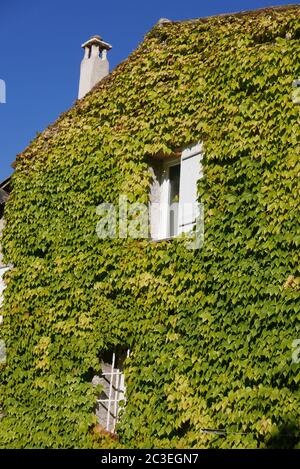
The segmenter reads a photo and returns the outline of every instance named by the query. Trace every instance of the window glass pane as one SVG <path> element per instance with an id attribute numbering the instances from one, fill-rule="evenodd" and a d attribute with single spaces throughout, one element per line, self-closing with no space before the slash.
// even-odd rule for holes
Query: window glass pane
<path id="1" fill-rule="evenodd" d="M 176 165 L 169 168 L 170 196 L 169 204 L 170 208 L 169 223 L 170 221 L 169 230 L 170 237 L 177 235 L 178 231 L 178 209 L 179 197 L 180 175 L 180 164 Z"/>

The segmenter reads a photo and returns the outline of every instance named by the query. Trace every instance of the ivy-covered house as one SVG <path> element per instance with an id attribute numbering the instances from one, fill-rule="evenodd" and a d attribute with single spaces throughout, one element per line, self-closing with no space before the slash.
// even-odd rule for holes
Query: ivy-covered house
<path id="1" fill-rule="evenodd" d="M 6 224 L 3 237 L 4 263 L 14 266 L 5 274 L 6 286 L 0 333 L 7 350 L 6 364 L 1 368 L 0 405 L 5 415 L 0 421 L 0 447 L 114 447 L 237 448 L 296 447 L 299 443 L 300 421 L 299 364 L 299 189 L 300 109 L 295 98 L 295 82 L 300 78 L 300 6 L 291 6 L 178 22 L 160 20 L 130 57 L 108 75 L 107 51 L 112 47 L 97 36 L 84 43 L 85 55 L 81 67 L 79 101 L 32 142 L 17 158 L 10 197 L 5 208 Z"/>

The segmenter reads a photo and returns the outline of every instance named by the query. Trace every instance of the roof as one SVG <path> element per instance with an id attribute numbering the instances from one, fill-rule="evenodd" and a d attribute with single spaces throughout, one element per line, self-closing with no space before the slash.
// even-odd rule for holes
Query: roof
<path id="1" fill-rule="evenodd" d="M 298 4 L 289 4 L 287 5 L 279 6 L 275 6 L 259 8 L 254 10 L 247 10 L 236 12 L 213 15 L 199 18 L 183 20 L 175 21 L 171 21 L 171 23 L 198 22 L 204 22 L 214 18 L 222 18 L 239 17 L 248 16 L 255 17 L 265 13 L 272 13 L 273 11 L 277 12 L 290 10 L 295 9 L 299 9 L 300 5 Z"/>
<path id="2" fill-rule="evenodd" d="M 143 46 L 151 36 L 155 36 L 157 29 L 169 31 L 173 28 L 176 30 L 182 26 L 191 27 L 191 30 L 195 25 L 210 22 L 215 25 L 225 21 L 233 22 L 234 20 L 241 21 L 245 18 L 249 20 L 249 24 L 253 24 L 253 19 L 265 16 L 270 19 L 272 15 L 283 13 L 290 13 L 294 10 L 299 16 L 300 12 L 300 4 L 288 4 L 290 5 L 279 6 L 229 13 L 214 15 L 192 19 L 173 21 L 162 17 L 155 26 L 146 34 L 145 39 L 140 45 L 126 60 L 121 63 L 107 76 L 99 82 L 87 93 L 83 99 L 76 101 L 72 107 L 61 114 L 55 122 L 51 124 L 40 134 L 18 155 L 16 161 L 11 165 L 15 168 L 17 162 L 25 158 L 31 158 L 36 152 L 34 148 L 35 142 L 39 141 L 39 147 L 44 149 L 44 145 L 48 148 L 50 142 L 53 136 L 60 130 L 60 126 L 65 127 L 69 118 L 72 119 L 72 111 L 82 114 L 87 107 L 86 103 L 90 96 L 95 96 L 95 100 L 99 100 L 99 106 L 103 106 L 99 95 L 104 88 L 109 88 L 114 81 L 121 75 L 128 65 L 148 51 L 146 46 L 143 51 Z M 86 45 L 91 41 L 103 41 L 96 36 L 91 36 L 93 37 L 82 46 Z M 257 36 L 260 36 L 260 31 L 256 31 Z"/>

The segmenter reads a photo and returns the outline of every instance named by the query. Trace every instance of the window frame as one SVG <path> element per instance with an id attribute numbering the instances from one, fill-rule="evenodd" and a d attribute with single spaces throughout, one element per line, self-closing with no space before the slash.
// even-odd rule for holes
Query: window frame
<path id="1" fill-rule="evenodd" d="M 97 405 L 98 409 L 102 408 L 106 414 L 105 419 L 105 426 L 103 420 L 102 423 L 98 415 L 98 421 L 100 425 L 102 425 L 105 430 L 111 433 L 115 433 L 116 426 L 119 420 L 119 412 L 120 408 L 119 405 L 122 401 L 126 402 L 126 389 L 124 369 L 123 370 L 124 363 L 130 355 L 130 350 L 128 348 L 122 352 L 116 351 L 111 352 L 111 362 L 106 362 L 102 361 L 102 372 L 97 378 L 96 382 L 93 384 L 100 384 L 99 380 L 108 382 L 108 393 L 107 398 L 97 398 Z M 103 365 L 110 365 L 109 371 L 103 371 Z M 122 365 L 118 367 L 118 363 Z"/>
<path id="2" fill-rule="evenodd" d="M 169 239 L 178 236 L 179 225 L 177 227 L 177 231 L 176 235 L 170 236 L 170 206 L 171 208 L 170 199 L 171 191 L 170 172 L 170 168 L 174 166 L 181 166 L 181 157 L 174 157 L 163 162 L 162 174 L 160 184 L 160 203 L 161 205 L 159 231 L 158 239 Z"/>
<path id="3" fill-rule="evenodd" d="M 198 198 L 198 181 L 204 177 L 204 170 L 202 161 L 204 156 L 203 147 L 203 143 L 199 141 L 190 144 L 173 153 L 172 157 L 158 155 L 152 159 L 152 176 L 153 178 L 150 193 L 150 225 L 151 241 L 155 241 L 171 240 L 179 236 L 184 233 L 189 233 L 193 231 L 202 212 Z M 174 166 L 180 166 L 179 194 L 178 207 L 173 209 L 177 211 L 177 226 L 175 231 L 175 224 L 171 224 L 170 218 L 172 205 L 170 199 L 172 184 L 170 177 L 170 169 Z"/>

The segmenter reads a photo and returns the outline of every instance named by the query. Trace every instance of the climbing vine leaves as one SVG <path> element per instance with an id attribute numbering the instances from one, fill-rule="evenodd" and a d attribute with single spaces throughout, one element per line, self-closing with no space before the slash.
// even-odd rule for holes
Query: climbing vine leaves
<path id="1" fill-rule="evenodd" d="M 6 414 L 0 421 L 0 447 L 152 447 L 247 448 L 297 445 L 299 430 L 299 387 L 300 365 L 292 361 L 292 342 L 299 337 L 299 174 L 300 108 L 292 101 L 292 82 L 300 77 L 300 7 L 296 7 L 154 26 L 138 49 L 106 79 L 34 140 L 17 160 L 12 193 L 6 209 L 6 227 L 3 241 L 6 260 L 14 266 L 6 275 L 7 286 L 3 311 L 4 323 L 0 333 L 7 346 L 7 364 L 1 368 L 1 406 Z M 117 203 L 120 194 L 127 194 L 131 201 L 148 202 L 150 183 L 148 157 L 162 153 L 167 159 L 174 151 L 196 141 L 204 141 L 204 177 L 199 183 L 199 199 L 205 206 L 205 239 L 203 249 L 189 252 L 180 239 L 156 243 L 145 240 L 116 239 L 101 240 L 96 237 L 96 206 L 102 202 Z M 119 442 L 96 435 L 94 412 L 96 393 L 90 382 L 99 371 L 101 353 L 124 345 L 132 350 L 125 367 L 127 403 L 118 427 Z M 204 432 L 205 428 L 225 431 L 221 434 Z"/>

